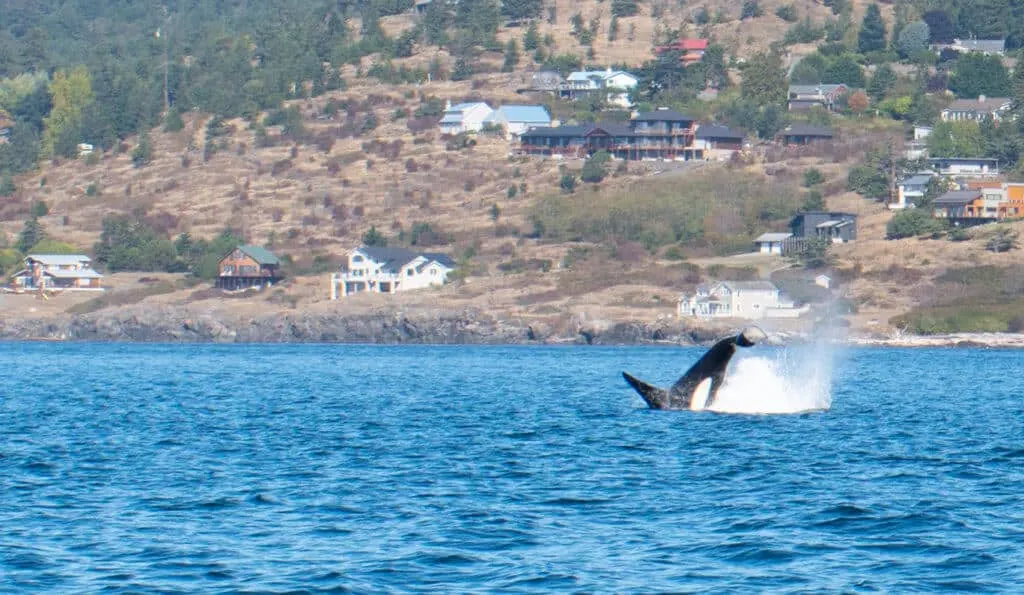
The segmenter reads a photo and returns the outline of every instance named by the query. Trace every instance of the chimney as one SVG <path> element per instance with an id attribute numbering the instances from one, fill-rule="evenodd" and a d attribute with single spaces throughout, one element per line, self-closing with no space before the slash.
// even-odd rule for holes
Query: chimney
<path id="1" fill-rule="evenodd" d="M 446 99 L 445 110 L 446 111 L 450 111 L 452 106 L 450 99 L 448 99 L 447 101 Z"/>
<path id="2" fill-rule="evenodd" d="M 982 94 L 978 96 L 978 101 L 980 105 L 986 101 L 986 96 Z"/>
<path id="3" fill-rule="evenodd" d="M 607 75 L 611 75 L 612 74 L 612 70 L 611 66 L 608 66 L 606 72 Z"/>

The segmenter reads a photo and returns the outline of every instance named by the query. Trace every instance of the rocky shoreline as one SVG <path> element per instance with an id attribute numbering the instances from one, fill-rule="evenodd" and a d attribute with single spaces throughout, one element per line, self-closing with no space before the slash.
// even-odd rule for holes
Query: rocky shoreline
<path id="1" fill-rule="evenodd" d="M 383 312 L 363 315 L 305 312 L 300 311 L 252 317 L 238 317 L 171 306 L 151 307 L 133 306 L 77 315 L 65 314 L 44 318 L 0 317 L 0 340 L 207 343 L 359 343 L 392 344 L 579 344 L 610 345 L 656 343 L 705 345 L 728 331 L 727 327 L 696 328 L 674 322 L 656 323 L 629 322 L 595 323 L 573 318 L 555 324 L 504 320 L 476 310 L 412 312 Z"/>
<path id="2" fill-rule="evenodd" d="M 620 321 L 589 321 L 575 316 L 552 322 L 507 320 L 477 310 L 447 311 L 382 311 L 370 314 L 323 313 L 295 311 L 250 317 L 229 315 L 222 312 L 200 312 L 181 306 L 156 307 L 136 305 L 84 314 L 65 314 L 40 318 L 0 316 L 0 341 L 81 341 L 171 343 L 323 343 L 382 344 L 552 344 L 641 345 L 645 344 L 706 345 L 737 329 L 730 325 L 717 323 L 698 326 L 673 319 L 654 322 Z M 960 333 L 951 335 L 849 336 L 835 341 L 850 346 L 909 347 L 967 347 L 1024 348 L 1024 334 L 994 333 Z M 798 333 L 771 333 L 772 342 L 778 344 L 803 342 L 810 338 Z"/>

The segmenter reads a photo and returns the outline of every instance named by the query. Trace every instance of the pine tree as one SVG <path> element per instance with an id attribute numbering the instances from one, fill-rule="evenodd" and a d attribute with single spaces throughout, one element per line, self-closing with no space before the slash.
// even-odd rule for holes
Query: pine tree
<path id="1" fill-rule="evenodd" d="M 518 44 L 514 38 L 510 38 L 505 46 L 504 59 L 502 70 L 502 72 L 512 72 L 517 64 L 519 63 L 520 55 Z"/>
<path id="2" fill-rule="evenodd" d="M 428 4 L 422 23 L 423 27 L 425 42 L 430 45 L 443 46 L 447 41 L 447 36 L 446 32 L 450 21 L 451 16 L 447 7 L 447 3 L 439 0 Z"/>
<path id="3" fill-rule="evenodd" d="M 860 53 L 866 53 L 885 50 L 886 46 L 886 28 L 879 7 L 876 3 L 872 3 L 867 9 L 858 33 L 857 46 Z"/>
<path id="4" fill-rule="evenodd" d="M 777 53 L 763 53 L 755 56 L 749 60 L 743 71 L 741 86 L 741 95 L 743 99 L 758 104 L 780 104 L 785 101 L 787 93 L 786 75 L 781 58 Z"/>
<path id="5" fill-rule="evenodd" d="M 867 92 L 870 97 L 876 101 L 881 101 L 885 96 L 888 90 L 896 81 L 896 77 L 891 67 L 887 64 L 883 64 L 878 67 L 872 77 L 867 87 Z"/>
<path id="6" fill-rule="evenodd" d="M 15 246 L 21 254 L 26 254 L 34 246 L 47 237 L 46 231 L 37 218 L 33 217 L 26 221 Z"/>
<path id="7" fill-rule="evenodd" d="M 531 21 L 523 37 L 523 49 L 526 51 L 533 51 L 537 49 L 540 43 L 540 39 L 536 23 L 535 21 Z"/>

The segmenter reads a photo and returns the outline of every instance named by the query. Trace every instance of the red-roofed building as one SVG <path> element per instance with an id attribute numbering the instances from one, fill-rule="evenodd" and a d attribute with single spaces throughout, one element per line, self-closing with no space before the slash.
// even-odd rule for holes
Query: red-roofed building
<path id="1" fill-rule="evenodd" d="M 670 51 L 679 51 L 683 53 L 679 60 L 687 65 L 701 60 L 707 48 L 708 41 L 704 39 L 682 39 L 668 45 L 657 48 L 657 53 L 660 54 Z"/>

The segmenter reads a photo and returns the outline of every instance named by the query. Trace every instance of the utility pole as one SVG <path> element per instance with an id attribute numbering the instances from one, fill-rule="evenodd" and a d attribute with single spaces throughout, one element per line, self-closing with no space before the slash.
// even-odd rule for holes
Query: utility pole
<path id="1" fill-rule="evenodd" d="M 163 53 L 163 114 L 165 118 L 169 112 L 169 94 L 168 55 L 168 41 L 166 32 L 163 32 L 163 39 L 164 42 Z M 161 9 L 164 19 L 165 28 L 169 22 L 170 18 L 166 5 L 162 5 Z M 162 32 L 158 29 L 158 37 Z"/>
<path id="2" fill-rule="evenodd" d="M 895 174 L 895 165 L 894 144 L 890 139 L 889 148 L 889 160 L 890 164 L 889 181 L 889 196 L 888 207 L 895 203 L 896 197 Z"/>

